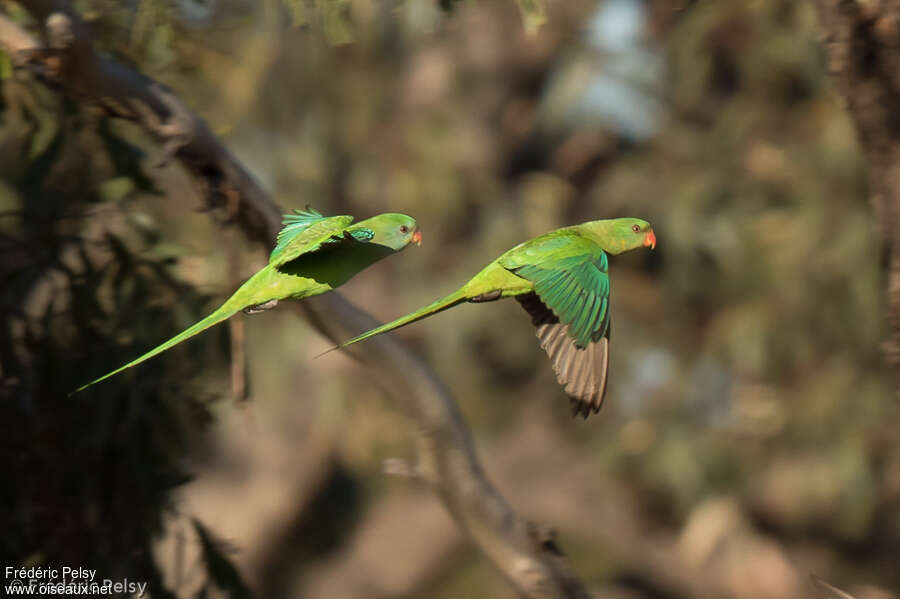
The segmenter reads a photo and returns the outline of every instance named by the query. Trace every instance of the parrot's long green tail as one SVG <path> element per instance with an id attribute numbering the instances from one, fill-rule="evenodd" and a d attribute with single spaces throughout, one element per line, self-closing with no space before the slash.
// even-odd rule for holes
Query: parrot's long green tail
<path id="1" fill-rule="evenodd" d="M 232 297 L 216 310 L 206 317 L 175 336 L 132 361 L 78 388 L 69 395 L 77 393 L 91 386 L 145 361 L 165 351 L 187 339 L 229 318 L 238 312 L 241 308 L 235 306 Z"/>
<path id="2" fill-rule="evenodd" d="M 467 301 L 470 297 L 461 289 L 460 289 L 418 310 L 400 318 L 364 333 L 342 343 L 333 349 L 337 349 L 349 346 L 377 335 L 388 332 L 412 323 L 452 307 L 460 303 Z"/>

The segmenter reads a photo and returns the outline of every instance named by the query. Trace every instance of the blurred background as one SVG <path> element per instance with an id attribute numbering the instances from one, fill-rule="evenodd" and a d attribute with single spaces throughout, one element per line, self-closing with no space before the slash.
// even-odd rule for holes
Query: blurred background
<path id="1" fill-rule="evenodd" d="M 103 52 L 168 85 L 205 120 L 285 210 L 310 205 L 327 214 L 409 213 L 419 220 L 425 242 L 366 271 L 346 285 L 341 293 L 384 321 L 445 295 L 511 245 L 560 226 L 619 215 L 646 218 L 656 229 L 658 248 L 611 258 L 613 333 L 610 387 L 600 415 L 575 422 L 526 314 L 514 301 L 462 306 L 395 333 L 426 358 L 457 397 L 489 477 L 520 514 L 556 529 L 578 575 L 604 598 L 735 597 L 817 597 L 807 578 L 814 573 L 864 599 L 897 598 L 900 581 L 900 415 L 879 347 L 887 332 L 883 312 L 883 259 L 856 134 L 829 80 L 815 12 L 806 2 L 682 0 L 510 1 L 88 0 L 76 3 Z M 267 258 L 218 215 L 206 213 L 190 178 L 134 125 L 106 119 L 18 71 L 0 54 L 0 374 L 0 449 L 4 466 L 1 556 L 5 565 L 75 564 L 151 582 L 154 597 L 515 597 L 513 589 L 455 526 L 436 497 L 414 482 L 384 475 L 383 459 L 412 456 L 410 425 L 353 361 L 338 353 L 312 359 L 330 345 L 289 308 L 241 316 L 73 399 L 66 392 L 156 345 L 212 310 Z M 4 1 L 6 14 L 29 26 L 24 9 Z"/>

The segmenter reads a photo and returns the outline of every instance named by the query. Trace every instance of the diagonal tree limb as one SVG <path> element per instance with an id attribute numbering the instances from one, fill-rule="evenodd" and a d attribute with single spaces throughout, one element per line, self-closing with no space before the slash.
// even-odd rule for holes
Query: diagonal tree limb
<path id="1" fill-rule="evenodd" d="M 820 16 L 829 69 L 856 127 L 859 139 L 869 167 L 869 174 L 873 195 L 873 206 L 880 228 L 889 269 L 886 296 L 890 336 L 884 347 L 886 360 L 894 375 L 896 388 L 900 391 L 900 3 L 893 0 L 814 0 Z"/>
<path id="2" fill-rule="evenodd" d="M 280 228 L 280 210 L 255 179 L 210 132 L 206 124 L 183 104 L 167 87 L 94 52 L 88 28 L 66 2 L 55 0 L 33 0 L 21 2 L 42 27 L 42 43 L 0 14 L 0 44 L 8 50 L 15 65 L 33 69 L 41 78 L 77 100 L 113 116 L 134 121 L 154 137 L 202 184 L 206 201 L 212 207 L 227 205 L 245 236 L 268 249 Z M 555 542 L 553 532 L 537 526 L 518 515 L 488 480 L 475 453 L 473 442 L 451 394 L 428 365 L 389 335 L 372 339 L 364 352 L 351 349 L 379 384 L 388 389 L 399 408 L 415 426 L 417 445 L 417 472 L 442 501 L 463 531 L 522 594 L 535 598 L 581 598 L 590 596 L 582 582 L 576 577 Z M 376 326 L 378 322 L 335 292 L 299 303 L 308 320 L 325 336 L 336 341 Z"/>

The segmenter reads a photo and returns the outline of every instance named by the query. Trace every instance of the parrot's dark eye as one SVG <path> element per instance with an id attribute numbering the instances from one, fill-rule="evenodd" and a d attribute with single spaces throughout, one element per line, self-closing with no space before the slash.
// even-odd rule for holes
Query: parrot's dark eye
<path id="1" fill-rule="evenodd" d="M 400 232 L 403 234 L 407 233 L 409 229 L 406 225 L 401 225 L 400 228 Z"/>
<path id="2" fill-rule="evenodd" d="M 640 226 L 636 224 L 631 227 L 632 231 L 636 233 L 640 231 Z"/>

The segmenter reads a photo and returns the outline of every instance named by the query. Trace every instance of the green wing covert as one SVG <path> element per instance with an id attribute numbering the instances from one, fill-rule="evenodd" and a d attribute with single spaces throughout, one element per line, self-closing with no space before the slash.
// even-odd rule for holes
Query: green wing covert
<path id="1" fill-rule="evenodd" d="M 353 216 L 341 216 L 325 217 L 314 211 L 297 211 L 297 215 L 285 215 L 283 223 L 286 225 L 278 235 L 277 244 L 270 256 L 269 264 L 277 267 L 285 264 L 305 254 L 316 251 L 325 243 L 344 240 L 346 228 L 353 222 Z"/>

